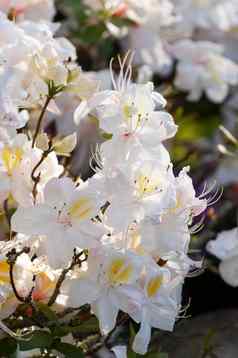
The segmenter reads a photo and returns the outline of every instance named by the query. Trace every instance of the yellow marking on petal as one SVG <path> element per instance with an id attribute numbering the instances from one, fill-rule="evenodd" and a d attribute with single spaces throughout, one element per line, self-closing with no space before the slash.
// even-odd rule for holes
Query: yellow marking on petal
<path id="1" fill-rule="evenodd" d="M 158 189 L 160 182 L 159 178 L 157 178 L 154 180 L 153 180 L 148 176 L 141 174 L 136 178 L 135 182 L 137 191 L 140 197 L 145 195 L 154 193 Z"/>
<path id="2" fill-rule="evenodd" d="M 127 122 L 128 121 L 132 118 L 131 117 L 133 112 L 132 108 L 133 107 L 127 104 L 123 107 L 123 113 Z"/>
<path id="3" fill-rule="evenodd" d="M 12 149 L 8 147 L 4 147 L 4 148 L 2 151 L 2 159 L 5 167 L 9 176 L 12 176 L 14 170 L 20 163 L 22 159 L 23 152 L 21 148 L 14 148 Z"/>
<path id="4" fill-rule="evenodd" d="M 150 298 L 156 295 L 161 286 L 163 281 L 163 277 L 162 276 L 159 276 L 152 278 L 147 285 L 147 294 Z"/>
<path id="5" fill-rule="evenodd" d="M 91 217 L 92 209 L 91 199 L 86 198 L 83 197 L 81 198 L 75 202 L 73 204 L 70 208 L 69 210 L 69 214 L 71 218 L 86 219 Z"/>
<path id="6" fill-rule="evenodd" d="M 124 284 L 128 283 L 128 282 L 131 277 L 133 269 L 132 265 L 127 263 L 124 258 L 117 258 L 119 259 L 115 259 L 111 264 L 108 271 L 108 277 L 110 282 L 114 284 Z"/>
<path id="7" fill-rule="evenodd" d="M 2 261 L 1 263 L 0 261 L 0 283 L 1 285 L 10 283 L 9 269 L 9 265 L 6 261 Z"/>
<path id="8" fill-rule="evenodd" d="M 130 241 L 130 245 L 131 249 L 134 249 L 135 250 L 140 246 L 141 242 L 141 236 L 137 233 L 139 232 L 133 232 L 130 236 L 131 240 Z"/>

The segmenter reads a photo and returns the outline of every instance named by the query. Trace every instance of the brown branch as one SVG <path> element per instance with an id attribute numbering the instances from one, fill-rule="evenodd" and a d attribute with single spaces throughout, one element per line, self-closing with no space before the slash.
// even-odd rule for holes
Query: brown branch
<path id="1" fill-rule="evenodd" d="M 40 181 L 41 172 L 37 176 L 35 175 L 37 170 L 44 161 L 53 150 L 52 147 L 52 142 L 49 143 L 49 148 L 45 151 L 43 153 L 41 158 L 37 164 L 35 166 L 32 171 L 31 175 L 31 179 L 32 179 L 34 183 L 32 191 L 32 194 L 35 202 L 36 199 L 37 193 L 37 186 Z"/>
<path id="2" fill-rule="evenodd" d="M 53 98 L 52 95 L 47 95 L 46 100 L 39 117 L 37 123 L 36 129 L 34 134 L 32 144 L 32 148 L 34 148 L 36 141 L 38 135 L 41 128 L 42 123 L 45 113 L 50 102 Z"/>
<path id="3" fill-rule="evenodd" d="M 7 262 L 9 265 L 9 271 L 10 281 L 14 294 L 16 297 L 20 302 L 25 303 L 27 302 L 27 298 L 20 295 L 16 287 L 14 279 L 14 268 L 18 257 L 24 253 L 28 253 L 30 252 L 30 248 L 26 247 L 20 251 L 18 252 L 14 249 L 11 250 L 7 255 Z"/>
<path id="4" fill-rule="evenodd" d="M 67 268 L 63 269 L 59 277 L 57 282 L 53 293 L 48 302 L 48 307 L 52 306 L 55 302 L 60 292 L 61 287 L 68 273 L 74 269 L 74 267 L 78 265 L 81 266 L 82 262 L 83 262 L 88 258 L 81 260 L 80 258 L 84 253 L 85 255 L 84 251 L 82 251 L 78 254 L 74 253 L 74 255 L 70 264 Z"/>
<path id="5" fill-rule="evenodd" d="M 8 203 L 8 199 L 6 199 L 3 204 L 3 207 L 6 218 L 9 228 L 11 228 L 11 216 L 9 210 Z"/>

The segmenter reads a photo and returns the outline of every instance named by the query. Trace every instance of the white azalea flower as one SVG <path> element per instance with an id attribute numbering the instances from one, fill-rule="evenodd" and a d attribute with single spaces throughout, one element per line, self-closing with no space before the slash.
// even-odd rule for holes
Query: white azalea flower
<path id="1" fill-rule="evenodd" d="M 44 101 L 44 96 L 48 95 L 48 82 L 53 81 L 55 85 L 67 86 L 69 80 L 72 81 L 69 74 L 72 73 L 72 68 L 77 68 L 75 63 L 76 57 L 76 51 L 73 45 L 65 38 L 54 38 L 54 33 L 58 27 L 54 25 L 45 22 L 35 23 L 28 21 L 17 23 L 10 21 L 1 12 L 0 17 L 0 27 L 1 31 L 0 42 L 1 47 L 0 54 L 0 62 L 1 66 L 0 77 L 0 98 L 2 98 L 2 112 L 0 119 L 2 118 L 1 125 L 10 125 L 19 128 L 25 125 L 27 118 L 24 111 L 18 111 L 22 108 L 28 109 L 39 107 Z"/>
<path id="2" fill-rule="evenodd" d="M 88 264 L 88 269 L 86 273 L 80 277 L 66 282 L 62 292 L 68 295 L 67 305 L 71 307 L 77 307 L 86 303 L 91 304 L 92 309 L 98 319 L 102 334 L 108 334 L 114 328 L 119 310 L 128 307 L 127 311 L 133 308 L 138 309 L 134 300 L 138 291 L 135 286 L 136 281 L 140 274 L 143 267 L 143 259 L 134 255 L 129 252 L 124 253 L 111 249 L 105 251 L 91 250 L 89 255 Z"/>
<path id="3" fill-rule="evenodd" d="M 171 208 L 175 205 L 175 199 L 174 178 L 170 164 L 166 164 L 151 160 L 140 160 L 137 162 L 133 160 L 123 164 L 118 168 L 112 169 L 109 164 L 104 171 L 98 173 L 95 177 L 91 179 L 94 187 L 109 203 L 105 213 L 105 219 L 108 225 L 120 231 L 125 230 L 135 219 L 138 223 L 143 219 L 146 214 L 157 212 L 158 215 L 166 209 Z M 122 208 L 118 211 L 118 207 Z"/>
<path id="4" fill-rule="evenodd" d="M 238 66 L 230 60 L 222 56 L 222 46 L 207 41 L 194 42 L 190 40 L 183 40 L 173 45 L 173 54 L 178 61 L 175 84 L 181 90 L 189 92 L 188 99 L 192 101 L 198 101 L 204 92 L 210 100 L 216 103 L 220 103 L 224 101 L 228 94 L 229 90 L 229 86 L 237 85 L 238 81 Z M 193 76 L 189 75 L 193 72 Z"/>
<path id="5" fill-rule="evenodd" d="M 209 252 L 217 257 L 221 260 L 219 267 L 219 271 L 224 281 L 228 284 L 234 287 L 238 287 L 238 281 L 237 277 L 238 269 L 238 229 L 236 228 L 230 230 L 224 231 L 218 234 L 216 240 L 212 240 L 208 242 L 206 247 Z"/>
<path id="6" fill-rule="evenodd" d="M 60 267 L 60 265 L 66 264 L 73 255 L 73 251 L 75 247 L 86 248 L 97 246 L 101 237 L 105 231 L 102 226 L 91 221 L 99 212 L 100 208 L 103 204 L 91 189 L 88 183 L 81 184 L 79 188 L 76 188 L 74 183 L 68 178 L 62 179 L 52 179 L 46 186 L 44 192 L 45 199 L 43 204 L 38 204 L 33 207 L 25 208 L 19 207 L 12 218 L 12 229 L 18 232 L 28 235 L 46 235 L 47 239 L 46 243 L 48 250 L 49 261 L 51 265 Z"/>
<path id="7" fill-rule="evenodd" d="M 33 202 L 33 191 L 34 183 L 32 179 L 32 173 L 35 167 L 39 162 L 43 154 L 43 151 L 37 148 L 31 148 L 32 142 L 28 140 L 26 136 L 22 134 L 15 135 L 10 141 L 9 139 L 7 144 L 2 143 L 2 149 L 0 146 L 0 176 L 1 180 L 0 193 L 0 197 L 1 203 L 11 195 L 18 203 L 24 206 L 30 206 Z M 40 180 L 37 189 L 37 200 L 40 200 L 44 187 L 49 180 L 60 175 L 62 173 L 63 167 L 58 164 L 57 158 L 54 152 L 51 152 L 48 157 L 44 160 L 35 172 L 36 177 L 40 174 Z"/>
<path id="8" fill-rule="evenodd" d="M 172 277 L 168 269 L 155 266 L 149 269 L 143 285 L 143 295 L 141 299 L 141 309 L 132 314 L 135 321 L 140 322 L 140 328 L 134 339 L 133 346 L 134 351 L 139 354 L 145 354 L 147 351 L 151 336 L 151 328 L 153 327 L 168 331 L 172 331 L 180 308 L 180 298 L 177 297 L 176 289 L 177 283 L 174 286 Z"/>
<path id="9" fill-rule="evenodd" d="M 129 64 L 125 74 L 123 73 L 125 64 L 121 64 L 121 72 L 117 81 L 112 73 L 112 80 L 115 90 L 109 91 L 99 92 L 89 100 L 81 102 L 75 112 L 74 117 L 75 123 L 79 124 L 81 120 L 91 112 L 99 121 L 100 127 L 105 131 L 112 134 L 113 138 L 122 149 L 122 153 L 128 153 L 129 148 L 133 148 L 133 145 L 140 145 L 146 148 L 146 150 L 152 150 L 159 147 L 162 141 L 174 136 L 177 130 L 177 126 L 175 125 L 172 117 L 166 111 L 156 111 L 156 107 L 164 107 L 166 103 L 165 99 L 158 93 L 153 91 L 153 84 L 149 82 L 145 85 L 129 83 L 131 68 Z M 110 148 L 104 151 L 111 153 Z M 111 144 L 106 143 L 104 147 Z M 115 145 L 112 140 L 112 145 Z"/>
<path id="10" fill-rule="evenodd" d="M 238 5 L 236 0 L 227 1 L 225 0 L 173 0 L 177 12 L 181 14 L 186 20 L 183 25 L 191 31 L 198 28 L 212 29 L 215 28 L 224 31 L 228 31 L 233 28 L 237 26 L 238 22 L 237 13 L 238 15 Z"/>
<path id="11" fill-rule="evenodd" d="M 13 17 L 16 17 L 17 21 L 21 21 L 26 19 L 37 22 L 41 20 L 51 21 L 55 13 L 55 9 L 53 0 L 0 0 L 0 11 L 4 12 L 8 15 L 11 11 Z"/>

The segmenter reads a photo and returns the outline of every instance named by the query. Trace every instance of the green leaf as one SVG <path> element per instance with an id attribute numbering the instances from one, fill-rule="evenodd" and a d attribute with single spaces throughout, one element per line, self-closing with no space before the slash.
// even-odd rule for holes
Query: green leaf
<path id="1" fill-rule="evenodd" d="M 81 40 L 89 44 L 95 44 L 101 39 L 103 34 L 105 30 L 105 26 L 102 22 L 102 24 L 94 25 L 89 26 L 84 29 L 80 35 Z"/>
<path id="2" fill-rule="evenodd" d="M 113 136 L 113 134 L 111 133 L 106 132 L 102 132 L 102 138 L 107 141 L 107 140 L 111 140 Z"/>
<path id="3" fill-rule="evenodd" d="M 39 309 L 48 320 L 52 322 L 53 321 L 57 321 L 57 317 L 56 313 L 52 310 L 51 310 L 49 306 L 43 303 L 37 302 L 39 303 L 36 303 L 37 308 Z"/>
<path id="4" fill-rule="evenodd" d="M 8 357 L 12 355 L 16 352 L 17 348 L 17 341 L 12 338 L 11 338 L 8 337 L 1 340 L 0 341 L 0 357 Z"/>
<path id="5" fill-rule="evenodd" d="M 22 341 L 19 342 L 20 346 L 20 350 L 25 351 L 26 351 L 38 348 L 42 348 L 42 349 L 46 348 L 50 348 L 52 344 L 53 340 L 53 339 L 50 333 L 46 331 L 37 330 L 28 336 L 25 336 L 26 340 Z"/>
<path id="6" fill-rule="evenodd" d="M 53 348 L 59 352 L 64 354 L 65 357 L 70 358 L 78 358 L 85 357 L 84 353 L 83 352 L 81 349 L 75 346 L 68 343 L 65 343 L 56 341 L 53 345 Z"/>
<path id="7" fill-rule="evenodd" d="M 55 327 L 52 328 L 52 334 L 56 337 L 61 337 L 65 336 L 70 333 L 75 334 L 81 334 L 79 333 L 86 334 L 91 334 L 98 333 L 99 331 L 98 321 L 96 319 L 92 318 L 91 319 L 83 324 L 74 324 L 73 320 L 71 326 L 67 325 L 63 326 L 63 325 Z"/>

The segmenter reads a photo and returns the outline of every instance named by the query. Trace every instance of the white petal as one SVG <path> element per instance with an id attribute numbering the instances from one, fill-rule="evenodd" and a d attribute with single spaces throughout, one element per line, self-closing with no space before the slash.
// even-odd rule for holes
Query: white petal
<path id="1" fill-rule="evenodd" d="M 66 177 L 59 179 L 56 178 L 49 181 L 45 188 L 44 193 L 45 199 L 50 206 L 52 207 L 56 206 L 58 209 L 58 207 L 62 207 L 64 203 L 68 203 L 75 192 L 75 185 L 71 179 Z"/>
<path id="2" fill-rule="evenodd" d="M 134 339 L 133 345 L 132 347 L 134 352 L 143 355 L 147 353 L 148 347 L 151 337 L 151 328 L 149 324 L 145 321 L 142 321 L 140 327 L 140 328 Z"/>
<path id="3" fill-rule="evenodd" d="M 212 240 L 208 242 L 206 247 L 209 252 L 217 257 L 222 260 L 229 258 L 233 256 L 237 253 L 238 253 L 238 232 L 237 228 L 233 228 L 235 229 L 224 231 L 220 233 L 219 233 L 216 240 Z"/>
<path id="4" fill-rule="evenodd" d="M 80 121 L 88 115 L 90 111 L 90 108 L 88 104 L 88 102 L 89 101 L 83 100 L 76 109 L 74 113 L 74 121 L 76 125 L 79 125 Z"/>
<path id="5" fill-rule="evenodd" d="M 103 335 L 107 334 L 115 327 L 117 315 L 119 310 L 118 309 L 114 304 L 111 299 L 109 295 L 106 294 L 97 300 L 95 304 L 92 305 L 92 308 L 99 321 L 99 323 L 100 329 Z"/>
<path id="6" fill-rule="evenodd" d="M 61 292 L 68 295 L 67 306 L 70 307 L 79 307 L 86 304 L 90 304 L 95 301 L 98 297 L 99 293 L 99 288 L 95 282 L 87 279 L 81 278 L 77 279 L 73 279 L 66 281 L 65 285 L 63 286 Z"/>
<path id="7" fill-rule="evenodd" d="M 116 346 L 112 348 L 111 347 L 111 351 L 113 351 L 116 357 L 117 358 L 127 358 L 127 347 L 125 346 Z"/>
<path id="8" fill-rule="evenodd" d="M 220 273 L 222 277 L 225 282 L 233 287 L 238 287 L 238 256 L 236 256 L 226 259 L 220 264 L 219 269 Z"/>
<path id="9" fill-rule="evenodd" d="M 48 207 L 44 205 L 37 205 L 39 206 L 26 208 L 19 207 L 12 217 L 11 222 L 13 232 L 14 231 L 28 235 L 46 235 L 50 232 L 56 233 L 54 231 L 57 227 L 55 220 L 55 215 L 53 211 Z M 55 221 L 55 226 L 54 224 Z"/>

